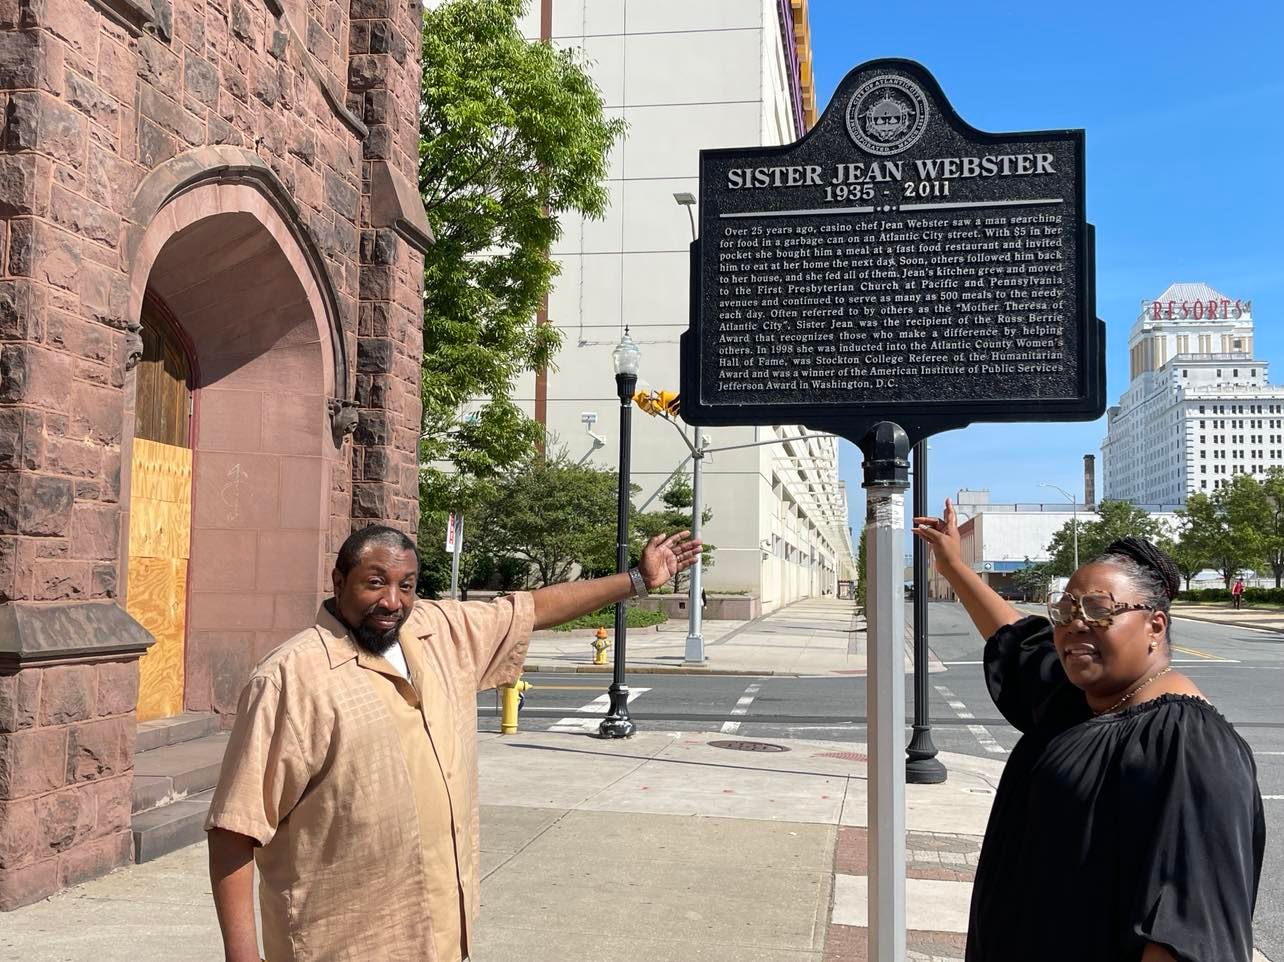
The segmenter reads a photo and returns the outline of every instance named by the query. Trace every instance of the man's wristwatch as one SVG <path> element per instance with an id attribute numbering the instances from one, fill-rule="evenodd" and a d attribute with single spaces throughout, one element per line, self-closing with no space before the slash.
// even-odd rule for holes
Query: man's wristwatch
<path id="1" fill-rule="evenodd" d="M 635 567 L 629 569 L 627 573 L 630 579 L 633 589 L 632 593 L 635 598 L 641 599 L 645 599 L 649 597 L 649 591 L 647 587 L 646 582 L 639 569 Z"/>

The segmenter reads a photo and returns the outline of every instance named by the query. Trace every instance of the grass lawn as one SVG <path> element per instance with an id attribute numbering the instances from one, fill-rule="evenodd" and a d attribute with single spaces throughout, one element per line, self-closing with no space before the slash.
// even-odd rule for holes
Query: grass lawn
<path id="1" fill-rule="evenodd" d="M 610 605 L 557 626 L 552 629 L 558 631 L 603 627 L 609 629 L 613 628 L 615 605 Z M 626 625 L 630 628 L 636 628 L 652 626 L 667 621 L 667 616 L 662 610 L 650 611 L 628 605 L 626 609 Z"/>

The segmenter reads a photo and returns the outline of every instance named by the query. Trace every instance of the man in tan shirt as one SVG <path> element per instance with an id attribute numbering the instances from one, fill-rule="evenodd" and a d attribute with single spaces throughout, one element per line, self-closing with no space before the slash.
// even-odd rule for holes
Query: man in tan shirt
<path id="1" fill-rule="evenodd" d="M 207 823 L 211 877 L 227 962 L 255 962 L 259 959 L 253 907 L 253 865 L 257 864 L 267 962 L 457 962 L 466 957 L 479 903 L 479 821 L 476 749 L 476 693 L 518 678 L 532 629 L 548 627 L 662 584 L 695 561 L 701 546 L 685 533 L 650 540 L 633 572 L 517 593 L 490 603 L 422 601 L 415 594 L 418 560 L 413 542 L 394 528 L 372 527 L 355 532 L 340 550 L 333 575 L 334 595 L 318 612 L 317 623 L 273 651 L 257 666 L 244 690 Z"/>

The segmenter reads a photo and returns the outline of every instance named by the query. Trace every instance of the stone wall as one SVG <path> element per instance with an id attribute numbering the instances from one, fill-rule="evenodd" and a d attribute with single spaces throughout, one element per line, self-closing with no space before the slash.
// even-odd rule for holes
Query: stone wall
<path id="1" fill-rule="evenodd" d="M 137 728 L 133 713 L 139 676 L 133 659 L 95 664 L 50 666 L 0 676 L 0 911 L 52 894 L 56 889 L 97 876 L 129 860 L 133 746 Z"/>
<path id="2" fill-rule="evenodd" d="M 274 236 L 323 303 L 332 382 L 324 399 L 334 428 L 324 543 L 331 555 L 354 524 L 391 523 L 411 532 L 417 521 L 422 252 L 432 239 L 416 189 L 421 6 L 409 0 L 0 0 L 0 482 L 0 908 L 23 903 L 71 880 L 108 869 L 126 857 L 119 798 L 132 766 L 136 658 L 148 642 L 120 611 L 125 582 L 133 377 L 140 308 L 153 263 L 192 217 L 197 187 L 224 183 L 256 190 L 280 217 Z M 228 193 L 205 192 L 195 216 L 216 217 Z"/>

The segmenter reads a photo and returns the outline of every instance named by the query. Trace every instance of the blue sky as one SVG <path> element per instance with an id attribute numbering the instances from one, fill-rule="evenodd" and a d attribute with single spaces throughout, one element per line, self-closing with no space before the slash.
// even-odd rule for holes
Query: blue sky
<path id="1" fill-rule="evenodd" d="M 1088 220 L 1096 226 L 1098 311 L 1107 325 L 1107 403 L 1115 404 L 1127 381 L 1127 336 L 1143 298 L 1154 297 L 1175 281 L 1205 281 L 1229 297 L 1253 300 L 1257 355 L 1273 364 L 1272 381 L 1284 382 L 1284 16 L 1276 2 L 1209 4 L 1081 0 L 1075 4 L 922 2 L 913 4 L 810 0 L 818 107 L 824 106 L 847 71 L 869 59 L 907 56 L 932 71 L 959 114 L 975 127 L 992 131 L 1077 127 L 1086 129 Z M 1065 500 L 1037 484 L 1043 480 L 1082 493 L 1082 454 L 1096 453 L 1100 494 L 1100 442 L 1106 430 L 1099 422 L 977 425 L 931 439 L 929 499 L 935 505 L 961 487 L 986 488 L 997 502 Z M 851 492 L 853 532 L 858 535 L 864 511 L 859 452 L 844 442 L 840 468 Z"/>

